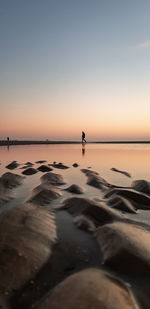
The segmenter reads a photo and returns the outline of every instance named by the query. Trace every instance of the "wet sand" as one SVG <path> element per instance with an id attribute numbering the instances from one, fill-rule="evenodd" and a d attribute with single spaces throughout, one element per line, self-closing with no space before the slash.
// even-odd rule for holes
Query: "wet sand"
<path id="1" fill-rule="evenodd" d="M 1 282 L 0 295 L 3 301 L 8 302 L 7 308 L 22 309 L 60 308 L 60 303 L 53 307 L 55 300 L 55 289 L 59 291 L 59 282 L 65 288 L 68 278 L 75 280 L 89 273 L 92 279 L 94 273 L 105 281 L 105 276 L 109 279 L 105 286 L 106 291 L 101 288 L 103 307 L 113 309 L 111 305 L 104 296 L 112 282 L 118 282 L 114 287 L 113 297 L 117 293 L 120 303 L 124 304 L 124 308 L 149 308 L 150 298 L 149 288 L 150 282 L 149 276 L 150 270 L 150 222 L 141 220 L 137 209 L 145 209 L 150 212 L 150 183 L 144 180 L 130 181 L 130 185 L 125 187 L 117 186 L 101 177 L 96 170 L 77 168 L 78 177 L 83 177 L 85 190 L 80 195 L 64 190 L 72 185 L 63 177 L 73 166 L 62 172 L 62 163 L 56 164 L 50 164 L 54 170 L 44 173 L 37 169 L 40 163 L 32 164 L 37 173 L 23 175 L 22 164 L 15 165 L 14 170 L 3 175 L 0 180 L 2 188 L 1 194 L 8 195 L 18 189 L 14 188 L 15 173 L 22 175 L 21 181 L 15 183 L 16 188 L 22 187 L 33 177 L 35 184 L 26 193 L 22 199 L 15 197 L 7 202 L 2 200 L 0 219 L 3 223 L 4 229 L 0 227 L 0 233 L 5 234 L 5 242 L 0 245 L 1 256 L 0 265 L 3 269 L 3 278 Z M 65 308 L 65 301 L 70 297 L 74 298 L 75 305 L 77 300 L 75 292 L 71 289 L 70 296 L 64 291 L 63 308 Z M 87 308 L 83 279 L 81 286 L 81 296 L 83 308 Z M 131 302 L 126 302 L 126 296 L 122 299 L 117 287 L 123 289 L 124 293 L 131 293 Z M 89 291 L 89 302 L 93 303 L 93 308 L 97 308 L 97 298 Z M 13 264 L 16 258 L 18 259 L 18 268 L 14 268 Z M 31 250 L 27 259 L 28 247 L 31 242 Z M 12 279 L 11 273 L 16 277 L 17 285 Z M 97 280 L 93 285 L 93 291 L 97 289 Z M 94 190 L 99 193 L 99 197 L 95 197 Z M 3 257 L 9 248 L 7 259 Z M 30 268 L 34 267 L 36 271 L 30 273 Z M 14 234 L 16 227 L 19 235 Z M 13 211 L 15 222 L 13 227 Z M 78 277 L 70 277 L 75 273 Z M 126 291 L 126 283 L 130 284 Z M 9 183 L 2 180 L 9 179 Z M 46 224 L 49 224 L 49 233 Z M 26 167 L 27 170 L 30 162 L 29 161 Z M 125 178 L 127 172 L 123 171 Z M 9 217 L 11 218 L 9 230 Z M 21 239 L 25 240 L 24 246 Z M 40 258 L 40 264 L 36 257 Z M 66 302 L 67 309 L 75 307 L 68 307 Z M 45 247 L 41 250 L 43 243 Z M 24 274 L 22 268 L 26 269 Z M 14 204 L 17 199 L 17 206 Z"/>

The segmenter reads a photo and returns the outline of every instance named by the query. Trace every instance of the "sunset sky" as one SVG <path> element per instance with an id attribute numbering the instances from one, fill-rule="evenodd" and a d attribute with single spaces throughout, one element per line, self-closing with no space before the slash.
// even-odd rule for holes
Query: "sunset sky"
<path id="1" fill-rule="evenodd" d="M 87 140 L 150 140 L 150 0 L 0 0 L 0 139 L 4 139 L 8 136 L 12 139 L 38 139 L 61 140 L 80 140 L 82 129 L 86 132 Z"/>

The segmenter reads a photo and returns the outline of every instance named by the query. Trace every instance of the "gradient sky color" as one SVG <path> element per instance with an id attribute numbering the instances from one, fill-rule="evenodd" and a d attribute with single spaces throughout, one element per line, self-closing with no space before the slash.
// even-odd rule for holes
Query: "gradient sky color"
<path id="1" fill-rule="evenodd" d="M 150 17 L 150 0 L 29 0 L 0 0 L 0 139 L 5 139 L 8 135 L 12 139 L 38 139 L 61 140 L 79 140 L 81 136 L 81 130 L 85 130 L 88 140 L 130 140 L 134 139 L 150 140 Z"/>

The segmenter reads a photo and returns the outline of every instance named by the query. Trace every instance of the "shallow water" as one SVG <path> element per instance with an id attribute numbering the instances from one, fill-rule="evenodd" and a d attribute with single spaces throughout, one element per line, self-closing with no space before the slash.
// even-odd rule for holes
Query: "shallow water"
<path id="1" fill-rule="evenodd" d="M 126 185 L 129 179 L 110 170 L 113 167 L 123 170 L 128 171 L 131 175 L 133 179 L 140 178 L 150 180 L 150 167 L 149 163 L 150 155 L 150 145 L 148 144 L 142 145 L 140 144 L 126 145 L 121 144 L 117 145 L 87 144 L 83 147 L 81 144 L 75 145 L 67 145 L 35 145 L 13 146 L 4 146 L 0 147 L 0 162 L 2 163 L 0 167 L 0 173 L 5 172 L 5 166 L 12 161 L 15 160 L 23 164 L 28 161 L 33 162 L 40 160 L 47 160 L 49 164 L 54 161 L 58 162 L 63 162 L 70 166 L 76 161 L 80 166 L 84 168 L 91 167 L 99 172 L 101 176 L 105 178 L 109 181 L 118 184 L 122 184 Z M 72 176 L 76 178 L 77 176 L 75 167 L 71 172 Z M 66 171 L 70 176 L 69 170 Z"/>
<path id="2" fill-rule="evenodd" d="M 35 161 L 44 160 L 48 161 L 42 164 L 48 164 L 56 161 L 57 163 L 61 162 L 70 167 L 69 169 L 65 170 L 53 168 L 55 172 L 63 175 L 66 181 L 64 188 L 74 183 L 82 186 L 85 191 L 84 195 L 88 197 L 102 197 L 101 191 L 95 188 L 86 185 L 86 176 L 79 170 L 82 168 L 92 168 L 92 170 L 98 171 L 101 177 L 102 177 L 112 184 L 123 186 L 130 186 L 132 180 L 139 179 L 145 179 L 150 181 L 150 166 L 149 162 L 150 158 L 150 144 L 128 144 L 115 144 L 111 145 L 111 144 L 106 145 L 100 144 L 87 144 L 83 147 L 81 144 L 73 145 L 39 145 L 9 146 L 4 146 L 0 147 L 0 176 L 5 172 L 10 171 L 4 166 L 15 160 L 21 165 L 11 172 L 21 174 L 23 169 L 19 169 L 28 161 L 34 163 L 34 169 L 41 165 L 35 163 Z M 43 173 L 39 172 L 36 174 L 31 176 L 27 176 L 22 186 L 14 190 L 15 200 L 7 203 L 8 208 L 25 201 L 29 196 L 33 188 L 40 183 L 40 178 Z M 131 178 L 111 170 L 112 166 L 120 170 L 126 171 L 131 174 Z M 140 211 L 139 213 L 142 219 L 150 219 L 149 211 Z M 64 191 L 63 193 L 63 197 L 68 197 L 72 195 Z M 81 166 L 75 168 L 71 165 L 76 162 Z"/>

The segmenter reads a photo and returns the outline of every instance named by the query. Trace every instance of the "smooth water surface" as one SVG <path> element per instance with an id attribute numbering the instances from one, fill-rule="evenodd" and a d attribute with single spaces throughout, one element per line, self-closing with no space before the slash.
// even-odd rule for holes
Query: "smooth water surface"
<path id="1" fill-rule="evenodd" d="M 88 144 L 84 145 L 80 144 L 58 145 L 39 145 L 7 146 L 0 147 L 0 175 L 9 171 L 5 166 L 15 160 L 21 165 L 10 172 L 21 174 L 23 170 L 20 168 L 28 161 L 34 163 L 34 169 L 41 165 L 34 162 L 41 160 L 46 160 L 46 164 L 53 163 L 55 160 L 57 163 L 61 162 L 70 167 L 68 170 L 54 169 L 54 172 L 61 174 L 64 176 L 66 183 L 65 187 L 74 183 L 82 186 L 85 190 L 85 195 L 88 197 L 102 197 L 102 193 L 98 189 L 86 185 L 86 176 L 79 170 L 82 168 L 91 168 L 91 169 L 99 172 L 99 174 L 109 182 L 116 185 L 125 186 L 130 186 L 133 179 L 145 179 L 150 181 L 150 145 L 148 144 L 105 144 Z M 31 176 L 26 176 L 26 178 L 23 185 L 14 190 L 14 192 L 16 199 L 6 203 L 11 207 L 25 201 L 31 193 L 33 188 L 39 184 L 40 184 L 40 178 L 43 174 L 41 171 L 36 174 Z M 126 171 L 131 174 L 131 178 L 124 176 L 123 174 L 117 173 L 111 170 L 112 167 Z M 63 197 L 71 196 L 71 194 L 64 191 L 63 193 Z M 71 165 L 76 162 L 80 165 L 76 169 Z"/>
<path id="2" fill-rule="evenodd" d="M 74 145 L 68 144 L 70 145 L 35 145 L 13 146 L 4 146 L 0 147 L 0 174 L 4 173 L 5 171 L 9 171 L 5 167 L 7 164 L 14 160 L 18 161 L 18 163 L 23 164 L 29 161 L 33 163 L 39 160 L 47 160 L 47 163 L 53 163 L 54 160 L 58 163 L 61 162 L 71 167 L 74 162 L 76 162 L 81 166 L 77 168 L 72 168 L 65 171 L 65 174 L 70 178 L 72 174 L 73 179 L 80 182 L 80 178 L 81 174 L 77 173 L 77 169 L 90 167 L 94 170 L 98 171 L 102 177 L 106 178 L 106 180 L 115 184 L 122 185 L 127 185 L 131 180 L 120 174 L 114 172 L 110 170 L 112 167 L 129 172 L 133 179 L 143 179 L 150 180 L 150 166 L 149 162 L 150 158 L 150 145 L 148 144 L 142 145 L 144 144 L 123 145 L 125 144 L 110 144 L 106 145 L 100 144 L 86 144 L 84 147 L 80 144 Z M 18 167 L 17 171 L 19 174 L 20 170 Z"/>

